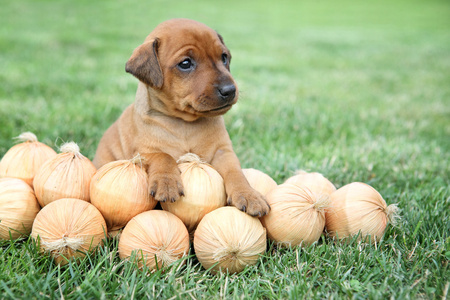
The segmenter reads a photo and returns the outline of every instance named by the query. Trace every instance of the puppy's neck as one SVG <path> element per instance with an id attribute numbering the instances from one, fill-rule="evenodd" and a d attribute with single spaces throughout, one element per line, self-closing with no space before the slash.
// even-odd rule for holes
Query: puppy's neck
<path id="1" fill-rule="evenodd" d="M 145 84 L 141 82 L 139 82 L 136 94 L 135 103 L 135 109 L 142 117 L 146 116 L 159 115 L 163 115 L 167 117 L 181 119 L 187 122 L 192 122 L 198 120 L 200 117 L 178 110 L 174 107 L 167 107 L 165 103 L 159 99 L 157 91 L 156 92 Z"/>

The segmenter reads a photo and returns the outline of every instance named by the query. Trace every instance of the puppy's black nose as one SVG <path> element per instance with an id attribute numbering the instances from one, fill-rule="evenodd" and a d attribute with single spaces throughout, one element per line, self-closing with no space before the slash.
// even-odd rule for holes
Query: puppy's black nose
<path id="1" fill-rule="evenodd" d="M 230 101 L 234 99 L 236 92 L 236 86 L 233 84 L 226 84 L 218 87 L 218 91 L 221 98 L 225 101 Z"/>

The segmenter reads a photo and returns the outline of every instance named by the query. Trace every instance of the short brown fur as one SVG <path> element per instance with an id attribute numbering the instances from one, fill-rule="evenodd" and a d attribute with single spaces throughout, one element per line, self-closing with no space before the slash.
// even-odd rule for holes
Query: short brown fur
<path id="1" fill-rule="evenodd" d="M 262 195 L 250 187 L 241 170 L 239 161 L 232 148 L 232 144 L 226 129 L 222 115 L 236 103 L 238 96 L 236 84 L 230 73 L 229 65 L 230 53 L 220 36 L 213 30 L 198 22 L 185 19 L 173 19 L 160 24 L 150 34 L 142 45 L 136 48 L 126 65 L 126 71 L 132 74 L 139 79 L 135 102 L 127 108 L 116 122 L 106 131 L 99 144 L 94 160 L 97 168 L 111 161 L 122 159 L 130 159 L 139 153 L 142 157 L 149 176 L 150 192 L 157 201 L 177 201 L 183 194 L 183 187 L 176 161 L 181 156 L 189 152 L 197 154 L 203 160 L 211 164 L 223 177 L 228 198 L 228 203 L 254 216 L 262 216 L 268 213 L 270 208 Z M 194 64 L 192 70 L 186 71 L 180 68 L 180 63 L 187 59 Z"/>

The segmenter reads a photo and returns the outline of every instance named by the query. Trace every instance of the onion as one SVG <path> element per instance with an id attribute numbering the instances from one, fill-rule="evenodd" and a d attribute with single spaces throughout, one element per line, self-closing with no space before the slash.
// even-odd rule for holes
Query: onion
<path id="1" fill-rule="evenodd" d="M 24 132 L 16 138 L 23 143 L 21 143 L 14 146 L 8 150 L 0 162 L 0 178 L 5 177 L 9 177 L 18 178 L 23 180 L 32 187 L 35 175 L 44 162 L 56 155 L 56 152 L 48 146 L 38 141 L 36 136 L 30 132 Z"/>
<path id="2" fill-rule="evenodd" d="M 269 238 L 282 246 L 296 246 L 302 244 L 310 245 L 318 241 L 324 229 L 325 223 L 325 209 L 329 204 L 329 195 L 325 193 L 317 193 L 314 191 L 319 191 L 326 190 L 315 185 L 311 187 L 303 185 L 299 185 L 288 183 L 283 183 L 274 189 L 266 196 L 271 209 L 268 215 L 261 218 L 261 222 L 267 231 Z"/>
<path id="3" fill-rule="evenodd" d="M 100 212 L 91 204 L 83 200 L 78 199 L 64 198 L 50 203 L 43 208 L 37 215 L 32 228 L 31 236 L 38 244 L 42 251 L 48 251 L 54 258 L 57 263 L 62 265 L 67 264 L 70 259 L 84 257 L 86 252 L 94 250 L 102 241 L 106 234 L 106 224 Z"/>
<path id="4" fill-rule="evenodd" d="M 96 170 L 92 162 L 80 153 L 80 150 L 77 144 L 72 141 L 61 146 L 61 152 L 51 159 L 44 163 L 36 175 L 33 184 L 37 199 L 42 207 L 56 200 L 63 198 L 73 198 L 90 201 L 89 188 L 91 179 Z"/>
<path id="5" fill-rule="evenodd" d="M 91 198 L 91 203 L 97 207 L 105 218 L 109 231 L 117 230 L 123 227 L 135 216 L 145 211 L 153 209 L 158 202 L 149 195 L 148 177 L 147 174 L 140 164 L 140 157 L 138 156 L 130 160 L 124 160 L 114 161 L 106 164 L 99 169 L 92 178 L 90 190 Z"/>
<path id="6" fill-rule="evenodd" d="M 242 169 L 243 172 L 247 180 L 252 188 L 259 192 L 263 195 L 265 195 L 278 185 L 277 184 L 270 176 L 259 170 L 251 168 L 246 168 L 248 169 Z"/>
<path id="7" fill-rule="evenodd" d="M 210 165 L 204 162 L 195 154 L 189 153 L 180 158 L 178 161 L 184 188 L 184 196 L 175 202 L 161 202 L 162 208 L 174 214 L 182 220 L 190 233 L 194 230 L 202 218 L 208 213 L 218 208 L 226 205 L 226 194 L 223 180 L 219 173 Z"/>
<path id="8" fill-rule="evenodd" d="M 32 189 L 25 181 L 17 178 L 0 178 L 0 240 L 16 239 L 28 235 L 31 231 L 32 225 L 37 213 L 39 212 L 40 208 Z"/>
<path id="9" fill-rule="evenodd" d="M 152 210 L 140 214 L 131 219 L 125 227 L 120 237 L 119 244 L 119 256 L 123 259 L 128 259 L 133 256 L 137 260 L 140 267 L 145 263 L 150 270 L 156 270 L 170 265 L 187 254 L 189 250 L 189 234 L 183 222 L 176 216 L 168 212 L 160 210 Z"/>
<path id="10" fill-rule="evenodd" d="M 310 173 L 303 171 L 297 171 L 297 174 L 287 179 L 284 183 L 289 183 L 294 184 L 300 186 L 305 186 L 309 188 L 312 192 L 322 194 L 329 195 L 336 190 L 335 186 L 326 178 L 322 174 L 315 172 Z"/>
<path id="11" fill-rule="evenodd" d="M 354 182 L 341 187 L 330 195 L 331 205 L 326 214 L 326 230 L 329 236 L 341 239 L 358 235 L 358 240 L 364 240 L 371 236 L 371 242 L 379 241 L 384 234 L 387 224 L 391 223 L 395 225 L 398 217 L 398 207 L 394 204 L 387 206 L 385 201 L 379 193 L 372 187 L 364 183 Z"/>
<path id="12" fill-rule="evenodd" d="M 198 259 L 205 269 L 211 269 L 212 274 L 226 269 L 229 273 L 236 273 L 241 271 L 248 265 L 255 265 L 260 255 L 264 253 L 266 249 L 266 232 L 258 219 L 250 216 L 234 207 L 226 206 L 215 210 L 209 213 L 200 221 L 194 235 L 194 248 Z"/>

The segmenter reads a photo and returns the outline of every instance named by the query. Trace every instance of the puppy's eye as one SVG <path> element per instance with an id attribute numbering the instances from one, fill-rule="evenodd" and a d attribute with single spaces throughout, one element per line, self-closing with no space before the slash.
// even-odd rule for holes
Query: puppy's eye
<path id="1" fill-rule="evenodd" d="M 194 65 L 193 61 L 189 58 L 187 58 L 178 64 L 178 68 L 184 71 L 188 71 L 193 69 Z"/>
<path id="2" fill-rule="evenodd" d="M 226 53 L 223 53 L 222 56 L 222 61 L 224 65 L 228 65 L 229 61 L 228 56 Z"/>

